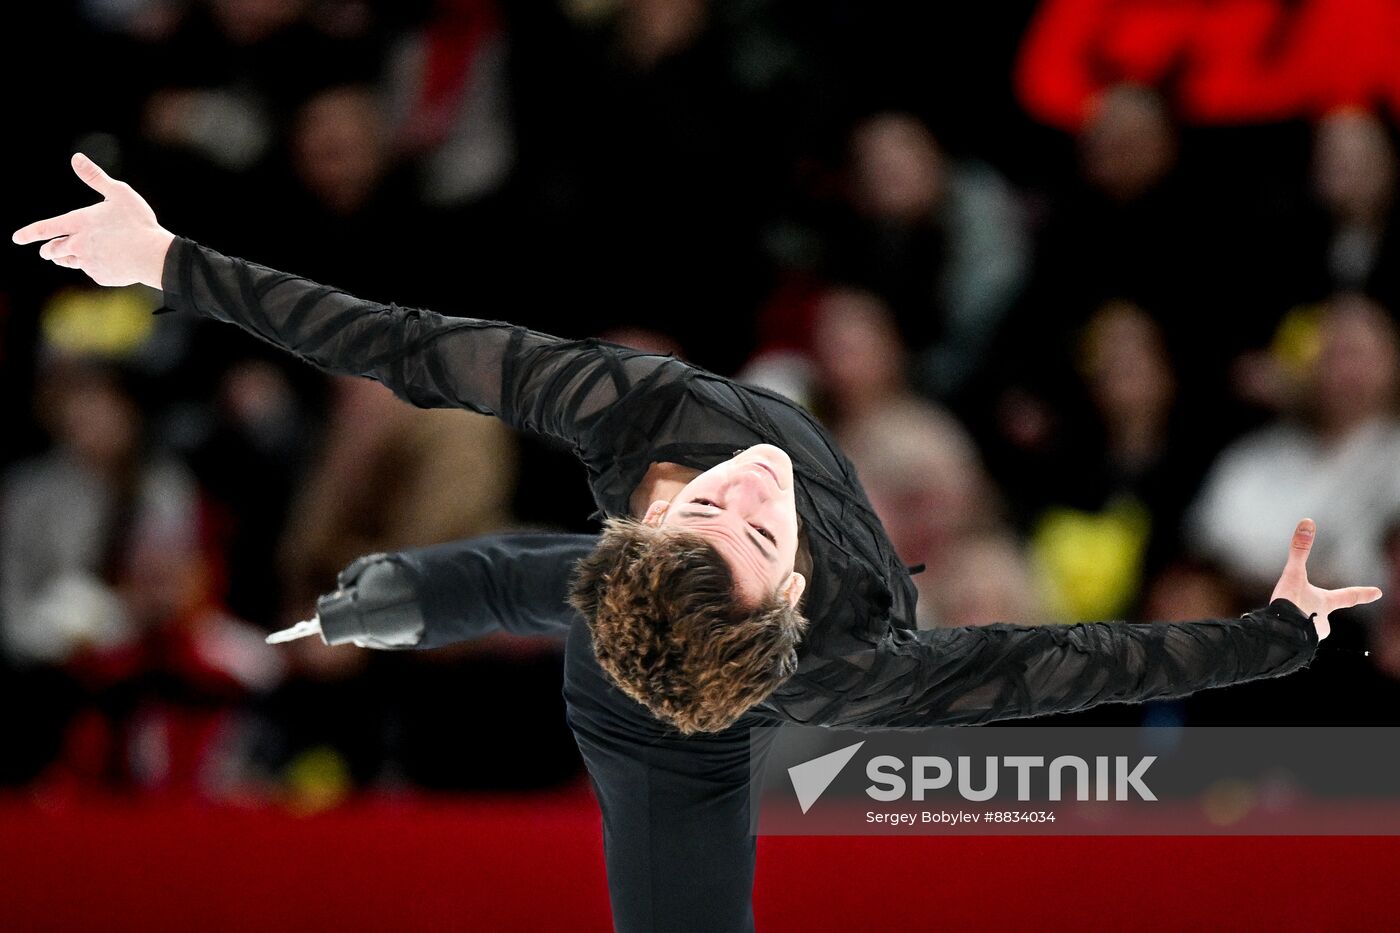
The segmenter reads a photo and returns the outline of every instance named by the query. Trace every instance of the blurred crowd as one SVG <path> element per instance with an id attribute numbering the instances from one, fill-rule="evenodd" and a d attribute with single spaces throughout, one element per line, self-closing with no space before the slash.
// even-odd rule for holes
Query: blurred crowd
<path id="1" fill-rule="evenodd" d="M 1091 711 L 1057 721 L 1393 723 L 1400 718 L 1400 234 L 1395 127 L 1360 106 L 1308 121 L 1210 131 L 1182 126 L 1154 88 L 1112 84 L 1092 100 L 1075 135 L 1035 126 L 1017 107 L 1007 76 L 1034 2 L 982 13 L 853 0 L 71 0 L 41 5 L 23 29 L 75 63 L 7 118 L 27 126 L 11 227 L 91 199 L 66 173 L 66 155 L 80 148 L 147 196 L 167 228 L 221 250 L 377 299 L 676 353 L 710 369 L 783 392 L 819 414 L 852 458 L 920 592 L 920 627 L 1122 619 L 1180 620 L 1234 615 L 1266 602 L 1297 518 L 1319 522 L 1310 573 L 1319 585 L 1380 584 L 1395 596 L 1339 617 L 1310 674 L 1155 704 Z M 232 329 L 161 313 L 158 292 L 101 289 L 12 248 L 0 261 L 0 381 L 11 400 L 0 497 L 0 697 L 12 715 L 0 782 L 51 795 L 99 789 L 329 805 L 358 790 L 544 788 L 579 773 L 559 698 L 559 645 L 506 637 L 425 653 L 262 645 L 265 633 L 305 617 L 354 557 L 514 527 L 590 530 L 585 476 L 568 452 L 473 414 L 411 409 L 368 380 L 330 379 Z"/>

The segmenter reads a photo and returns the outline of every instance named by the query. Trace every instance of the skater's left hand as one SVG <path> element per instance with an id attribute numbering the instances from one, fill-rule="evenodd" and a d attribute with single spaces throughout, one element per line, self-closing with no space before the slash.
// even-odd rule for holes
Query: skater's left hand
<path id="1" fill-rule="evenodd" d="M 1381 589 L 1369 586 L 1356 586 L 1333 590 L 1325 590 L 1311 584 L 1307 578 L 1306 562 L 1316 535 L 1316 524 L 1310 519 L 1303 519 L 1294 531 L 1286 566 L 1272 594 L 1272 599 L 1286 599 L 1293 603 L 1306 615 L 1317 614 L 1314 620 L 1319 640 L 1326 638 L 1330 633 L 1329 614 L 1333 611 L 1372 602 L 1382 597 Z"/>

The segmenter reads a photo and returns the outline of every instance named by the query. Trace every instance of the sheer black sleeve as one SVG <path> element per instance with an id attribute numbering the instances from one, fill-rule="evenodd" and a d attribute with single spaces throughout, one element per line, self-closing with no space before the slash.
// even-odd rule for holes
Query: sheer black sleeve
<path id="1" fill-rule="evenodd" d="M 521 635 L 563 635 L 578 614 L 567 602 L 570 581 L 576 562 L 594 548 L 596 536 L 548 533 L 506 533 L 472 538 L 393 554 L 391 558 L 409 572 L 423 619 L 423 636 L 414 648 L 430 648 L 471 640 L 499 630 Z"/>
<path id="2" fill-rule="evenodd" d="M 1135 702 L 1186 695 L 1204 689 L 1286 674 L 1309 664 L 1318 642 L 1314 626 L 1291 601 L 1278 600 L 1237 620 L 1135 624 L 1111 622 L 1073 625 L 1018 626 L 1002 625 L 895 632 L 875 649 L 839 658 L 810 660 L 766 702 L 767 709 L 788 720 L 815 725 L 862 727 L 916 727 L 940 724 L 975 723 L 1072 711 L 1110 702 Z"/>
<path id="3" fill-rule="evenodd" d="M 608 433 L 595 430 L 599 421 L 622 397 L 685 370 L 685 364 L 668 357 L 647 354 L 592 339 L 569 341 L 502 322 L 445 316 L 434 312 L 364 301 L 327 286 L 218 253 L 182 238 L 175 238 L 166 257 L 162 281 L 166 306 L 234 324 L 332 374 L 370 376 L 407 401 L 422 408 L 458 407 L 498 417 L 514 427 L 567 440 L 581 453 L 607 441 Z"/>

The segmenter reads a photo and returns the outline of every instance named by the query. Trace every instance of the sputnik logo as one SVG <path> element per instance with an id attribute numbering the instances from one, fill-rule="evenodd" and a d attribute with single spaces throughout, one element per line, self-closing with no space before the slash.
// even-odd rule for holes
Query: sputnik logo
<path id="1" fill-rule="evenodd" d="M 862 741 L 791 767 L 788 772 L 803 815 L 815 803 L 864 744 Z"/>

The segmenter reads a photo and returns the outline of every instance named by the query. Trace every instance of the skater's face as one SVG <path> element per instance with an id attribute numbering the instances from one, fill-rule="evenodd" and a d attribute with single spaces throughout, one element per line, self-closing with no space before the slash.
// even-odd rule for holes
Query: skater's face
<path id="1" fill-rule="evenodd" d="M 798 545 L 798 530 L 791 459 L 782 450 L 766 443 L 748 448 L 694 478 L 671 500 L 653 502 L 644 519 L 648 524 L 683 530 L 703 537 L 719 551 L 731 568 L 741 595 L 755 602 L 778 590 L 795 606 L 805 585 L 805 578 L 793 571 Z"/>

